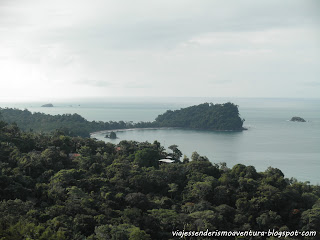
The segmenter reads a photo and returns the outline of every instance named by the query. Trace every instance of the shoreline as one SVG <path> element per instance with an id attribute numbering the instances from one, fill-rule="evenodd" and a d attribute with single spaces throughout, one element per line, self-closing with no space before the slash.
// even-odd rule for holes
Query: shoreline
<path id="1" fill-rule="evenodd" d="M 207 131 L 218 132 L 241 132 L 249 129 L 247 128 L 242 127 L 242 129 L 240 130 L 219 130 L 201 129 L 191 128 L 173 127 L 155 127 L 153 128 L 137 128 L 119 129 L 111 129 L 98 131 L 90 133 L 90 137 L 95 134 L 103 134 L 114 131 L 115 132 L 131 131 L 140 130 L 154 130 L 171 129 L 176 129 L 193 130 Z"/>
<path id="2" fill-rule="evenodd" d="M 170 127 L 156 127 L 158 128 L 154 127 L 156 128 L 135 128 L 119 129 L 111 129 L 98 131 L 90 133 L 90 136 L 94 134 L 101 134 L 114 131 L 115 132 L 132 131 L 141 129 L 146 130 L 152 130 L 169 129 L 176 129 L 178 128 Z"/>

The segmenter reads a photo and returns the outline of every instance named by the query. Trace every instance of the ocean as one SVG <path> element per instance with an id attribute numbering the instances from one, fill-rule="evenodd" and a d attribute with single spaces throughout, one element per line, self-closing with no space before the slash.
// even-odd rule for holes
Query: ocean
<path id="1" fill-rule="evenodd" d="M 193 151 L 197 151 L 200 155 L 208 157 L 211 162 L 216 163 L 225 162 L 229 168 L 239 163 L 253 166 L 259 171 L 264 171 L 270 166 L 280 169 L 288 179 L 292 177 L 304 182 L 308 181 L 313 184 L 320 184 L 320 99 L 301 99 L 225 98 L 111 98 L 87 101 L 82 100 L 63 102 L 52 102 L 55 107 L 51 108 L 41 108 L 42 103 L 0 103 L 0 107 L 13 107 L 21 109 L 27 109 L 33 112 L 43 112 L 49 114 L 77 113 L 90 121 L 131 121 L 135 122 L 144 121 L 153 121 L 157 116 L 169 109 L 174 110 L 205 102 L 222 103 L 230 101 L 238 105 L 241 118 L 245 119 L 244 125 L 248 130 L 240 132 L 219 132 L 182 129 L 141 129 L 121 131 L 117 131 L 117 139 L 112 140 L 105 138 L 105 132 L 93 133 L 91 137 L 105 141 L 109 141 L 116 144 L 123 140 L 147 141 L 152 142 L 157 139 L 170 153 L 168 147 L 175 143 L 183 154 L 190 158 Z M 302 123 L 289 121 L 295 115 L 303 118 L 308 122 Z"/>

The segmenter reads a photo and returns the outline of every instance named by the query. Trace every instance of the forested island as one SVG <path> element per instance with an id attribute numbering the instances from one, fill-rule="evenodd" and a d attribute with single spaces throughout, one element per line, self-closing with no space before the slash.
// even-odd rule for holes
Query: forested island
<path id="1" fill-rule="evenodd" d="M 243 130 L 245 128 L 242 127 L 244 120 L 239 117 L 238 106 L 231 103 L 219 104 L 206 103 L 189 107 L 173 111 L 169 110 L 163 114 L 158 116 L 153 122 L 138 122 L 138 123 L 119 121 L 118 122 L 114 121 L 105 122 L 101 121 L 88 121 L 78 114 L 72 114 L 52 115 L 41 113 L 32 113 L 26 109 L 24 110 L 5 108 L 0 108 L 0 119 L 1 119 L 9 123 L 16 123 L 18 127 L 25 131 L 32 131 L 46 133 L 52 132 L 58 129 L 66 134 L 70 136 L 74 136 L 89 137 L 92 132 L 117 129 L 140 128 L 176 127 L 198 129 L 226 131 L 224 130 L 235 131 Z"/>
<path id="2" fill-rule="evenodd" d="M 190 159 L 182 154 L 176 145 L 170 147 L 170 155 L 176 162 L 159 164 L 158 160 L 164 158 L 167 154 L 163 146 L 157 141 L 153 143 L 129 141 L 122 141 L 116 145 L 88 138 L 68 136 L 58 130 L 48 134 L 21 131 L 17 126 L 0 121 L 0 240 L 18 240 L 23 239 L 46 240 L 83 239 L 94 240 L 117 239 L 126 240 L 179 239 L 172 236 L 172 231 L 213 231 L 217 230 L 230 231 L 267 231 L 271 229 L 278 231 L 311 231 L 309 237 L 288 237 L 287 240 L 297 239 L 319 239 L 320 229 L 320 186 L 285 178 L 281 170 L 270 167 L 263 172 L 257 172 L 254 167 L 238 164 L 230 168 L 223 164 L 213 164 L 205 157 L 194 152 Z M 280 239 L 265 236 L 252 239 Z M 217 239 L 239 239 L 235 237 L 220 237 Z"/>

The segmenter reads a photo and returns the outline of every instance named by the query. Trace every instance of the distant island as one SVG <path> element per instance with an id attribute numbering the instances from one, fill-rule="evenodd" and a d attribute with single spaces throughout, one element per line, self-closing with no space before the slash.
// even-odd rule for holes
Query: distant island
<path id="1" fill-rule="evenodd" d="M 119 121 L 118 122 L 112 121 L 107 122 L 99 121 L 88 121 L 78 114 L 64 114 L 52 115 L 41 113 L 32 113 L 27 110 L 23 110 L 7 108 L 0 108 L 0 112 L 1 120 L 11 123 L 16 123 L 23 131 L 30 131 L 48 133 L 56 131 L 57 129 L 70 136 L 90 137 L 90 133 L 99 131 L 119 129 L 140 128 L 150 128 L 173 127 L 221 131 L 239 131 L 244 130 L 243 125 L 244 119 L 241 119 L 239 115 L 238 106 L 229 102 L 222 104 L 204 103 L 202 104 L 180 109 L 181 110 L 170 110 L 160 115 L 152 122 L 138 122 L 138 123 Z M 53 107 L 53 104 L 46 104 L 41 107 Z"/>
<path id="2" fill-rule="evenodd" d="M 296 117 L 292 117 L 290 121 L 297 122 L 306 122 L 306 120 L 300 117 L 294 116 Z"/>
<path id="3" fill-rule="evenodd" d="M 49 103 L 47 104 L 45 104 L 40 107 L 54 107 L 53 104 Z"/>

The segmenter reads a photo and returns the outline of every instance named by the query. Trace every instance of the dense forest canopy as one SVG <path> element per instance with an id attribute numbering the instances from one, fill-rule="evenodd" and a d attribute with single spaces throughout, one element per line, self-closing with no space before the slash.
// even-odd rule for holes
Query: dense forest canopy
<path id="1" fill-rule="evenodd" d="M 23 110 L 7 108 L 2 108 L 4 109 L 0 109 L 0 119 L 1 119 L 9 123 L 16 123 L 22 130 L 27 131 L 33 131 L 37 132 L 48 133 L 54 131 L 58 129 L 66 134 L 70 136 L 74 136 L 89 137 L 91 132 L 113 129 L 122 129 L 129 128 L 133 127 L 133 123 L 121 121 L 117 122 L 113 121 L 106 122 L 98 121 L 88 121 L 78 114 L 73 114 L 51 115 L 37 112 L 33 113 L 27 110 Z M 140 122 L 134 126 L 136 127 L 147 126 L 149 124 L 144 122 L 142 126 Z"/>
<path id="2" fill-rule="evenodd" d="M 232 103 L 228 102 L 229 103 L 219 104 L 205 103 L 198 105 L 185 108 L 178 110 L 173 111 L 169 110 L 165 114 L 160 115 L 156 118 L 156 122 L 159 126 L 166 127 L 174 127 L 193 128 L 197 129 L 218 130 L 243 130 L 243 125 L 244 119 L 241 119 L 239 116 L 238 106 Z"/>
<path id="3" fill-rule="evenodd" d="M 150 143 L 146 142 L 122 141 L 116 145 L 88 138 L 66 136 L 60 130 L 50 134 L 40 134 L 32 132 L 23 132 L 16 126 L 0 121 L 0 239 L 7 240 L 33 239 L 38 240 L 84 239 L 99 240 L 111 239 L 132 240 L 163 239 L 178 239 L 172 236 L 172 231 L 180 230 L 191 231 L 239 230 L 266 231 L 273 228 L 277 231 L 315 231 L 318 236 L 306 237 L 291 237 L 285 239 L 319 239 L 320 223 L 320 187 L 292 179 L 285 178 L 281 170 L 271 167 L 263 172 L 257 172 L 254 167 L 238 164 L 230 168 L 223 164 L 213 164 L 205 157 L 194 152 L 189 160 L 186 156 L 182 159 L 177 145 L 170 146 L 170 154 L 176 162 L 171 164 L 159 164 L 158 160 L 164 158 L 167 154 L 159 142 Z M 255 237 L 254 239 L 279 239 L 277 238 Z M 228 237 L 220 237 L 219 239 L 237 239 Z"/>
<path id="4" fill-rule="evenodd" d="M 5 108 L 0 108 L 0 118 L 2 115 L 2 120 L 9 123 L 16 123 L 18 127 L 25 131 L 32 131 L 46 133 L 52 132 L 58 129 L 66 134 L 70 136 L 74 136 L 89 137 L 91 132 L 106 130 L 136 128 L 161 127 L 174 127 L 191 128 L 213 130 L 243 130 L 242 125 L 244 120 L 239 117 L 238 107 L 232 103 L 218 104 L 211 104 L 205 103 L 198 105 L 173 111 L 169 110 L 165 113 L 157 117 L 155 121 L 151 122 L 138 122 L 138 123 L 119 121 L 118 122 L 114 121 L 105 122 L 101 121 L 88 121 L 78 114 L 72 114 L 52 115 L 36 112 L 37 113 L 32 113 L 26 109 L 24 110 Z"/>

